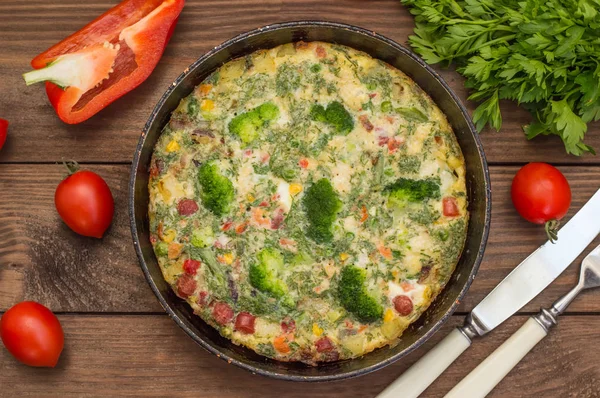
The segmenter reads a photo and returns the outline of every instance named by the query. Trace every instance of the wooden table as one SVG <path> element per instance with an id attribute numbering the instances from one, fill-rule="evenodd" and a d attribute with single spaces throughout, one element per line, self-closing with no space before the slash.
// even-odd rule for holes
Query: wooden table
<path id="1" fill-rule="evenodd" d="M 107 10 L 117 0 L 1 0 L 0 5 L 0 116 L 11 121 L 9 140 L 0 154 L 0 312 L 23 300 L 36 300 L 57 312 L 66 333 L 66 347 L 56 369 L 34 369 L 17 363 L 4 349 L 0 349 L 0 397 L 163 396 L 210 397 L 255 396 L 259 397 L 372 396 L 380 391 L 452 329 L 510 270 L 546 239 L 542 229 L 522 221 L 512 208 L 509 196 L 510 182 L 518 167 L 529 161 L 547 161 L 559 166 L 569 180 L 573 191 L 572 215 L 600 185 L 600 158 L 591 156 L 580 158 L 565 155 L 561 141 L 554 137 L 526 141 L 519 127 L 530 120 L 528 114 L 511 103 L 503 104 L 504 125 L 501 132 L 487 131 L 481 135 L 490 164 L 493 194 L 493 221 L 486 255 L 478 276 L 456 314 L 424 347 L 384 370 L 348 381 L 319 384 L 298 384 L 273 380 L 248 373 L 208 354 L 189 339 L 165 314 L 143 278 L 132 246 L 127 213 L 127 184 L 133 151 L 149 112 L 172 80 L 200 55 L 232 36 L 274 22 L 308 19 L 330 20 L 360 25 L 404 44 L 413 28 L 412 16 L 395 0 L 227 0 L 188 0 L 174 35 L 157 69 L 143 85 L 87 122 L 74 126 L 65 125 L 56 117 L 41 86 L 26 87 L 20 75 L 29 69 L 29 59 Z M 573 304 L 556 329 L 493 391 L 492 397 L 599 397 L 600 393 L 600 292 L 585 294 Z M 83 238 L 73 233 L 60 221 L 53 204 L 54 189 L 64 175 L 61 159 L 75 159 L 106 178 L 117 203 L 113 225 L 103 240 Z M 425 393 L 425 397 L 440 397 L 525 322 L 526 317 L 567 291 L 576 280 L 577 268 L 575 264 L 520 312 L 472 347 Z M 439 71 L 463 99 L 467 97 L 462 78 L 453 71 Z M 600 150 L 600 127 L 595 123 L 588 133 L 588 143 Z M 475 104 L 466 103 L 472 112 Z"/>

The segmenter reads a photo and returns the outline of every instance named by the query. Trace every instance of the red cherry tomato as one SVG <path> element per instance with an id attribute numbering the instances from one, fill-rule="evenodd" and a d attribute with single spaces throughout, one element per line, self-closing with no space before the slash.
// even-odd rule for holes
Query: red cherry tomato
<path id="1" fill-rule="evenodd" d="M 0 118 L 0 148 L 1 150 L 7 138 L 8 122 L 8 121 L 4 119 Z"/>
<path id="2" fill-rule="evenodd" d="M 99 175 L 90 171 L 76 171 L 76 164 L 68 164 L 67 166 L 72 173 L 58 185 L 55 194 L 55 203 L 57 211 L 64 222 L 75 232 L 84 236 L 101 238 L 112 222 L 114 211 L 114 200 L 108 185 Z"/>
<path id="3" fill-rule="evenodd" d="M 555 240 L 559 220 L 565 216 L 570 206 L 571 200 L 571 191 L 568 181 L 558 169 L 546 163 L 529 163 L 521 168 L 514 177 L 511 189 L 512 201 L 519 214 L 526 220 L 536 224 L 546 224 L 546 231 L 551 241 Z"/>
<path id="4" fill-rule="evenodd" d="M 64 346 L 64 336 L 62 328 L 58 319 L 48 308 L 36 302 L 26 301 L 15 305 L 3 315 L 0 321 L 0 336 L 4 345 L 15 358 L 26 365 L 38 367 L 54 367 L 57 363 Z"/>

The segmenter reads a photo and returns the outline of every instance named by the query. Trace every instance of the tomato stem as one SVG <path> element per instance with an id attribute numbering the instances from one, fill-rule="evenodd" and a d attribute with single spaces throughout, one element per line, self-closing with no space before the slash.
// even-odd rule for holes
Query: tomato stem
<path id="1" fill-rule="evenodd" d="M 62 163 L 66 168 L 68 172 L 68 176 L 70 176 L 74 174 L 78 171 L 79 171 L 80 166 L 79 165 L 75 160 L 70 160 L 66 161 L 63 159 Z"/>
<path id="2" fill-rule="evenodd" d="M 560 221 L 558 220 L 550 220 L 545 223 L 545 230 L 550 242 L 554 244 L 558 238 L 558 228 L 560 225 Z"/>

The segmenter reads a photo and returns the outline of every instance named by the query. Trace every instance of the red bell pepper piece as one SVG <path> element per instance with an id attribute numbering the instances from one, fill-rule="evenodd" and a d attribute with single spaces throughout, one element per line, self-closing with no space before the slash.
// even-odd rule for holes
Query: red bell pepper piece
<path id="1" fill-rule="evenodd" d="M 7 120 L 0 118 L 0 149 L 2 149 L 7 137 L 8 124 L 9 124 Z"/>
<path id="2" fill-rule="evenodd" d="M 172 34 L 185 0 L 125 0 L 78 31 L 34 58 L 31 63 L 34 70 L 23 75 L 28 85 L 42 81 L 46 81 L 46 91 L 49 99 L 60 119 L 69 124 L 79 123 L 86 120 L 114 101 L 138 86 L 151 74 L 161 57 Z"/>

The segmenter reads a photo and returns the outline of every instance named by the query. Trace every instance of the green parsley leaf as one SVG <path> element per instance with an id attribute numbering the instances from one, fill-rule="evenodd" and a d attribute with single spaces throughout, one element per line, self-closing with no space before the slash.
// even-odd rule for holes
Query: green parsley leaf
<path id="1" fill-rule="evenodd" d="M 533 122 L 522 128 L 528 140 L 541 135 L 558 135 L 562 140 L 568 154 L 581 155 L 587 152 L 594 153 L 593 149 L 583 142 L 587 128 L 586 123 L 600 119 L 600 40 L 597 35 L 600 30 L 600 0 L 563 1 L 559 0 L 446 0 L 442 1 L 424 0 L 401 0 L 415 17 L 414 35 L 409 37 L 411 46 L 427 63 L 447 66 L 453 63 L 457 66 L 457 71 L 467 78 L 465 85 L 472 91 L 468 99 L 480 102 L 473 115 L 473 119 L 479 132 L 487 126 L 500 130 L 503 122 L 498 100 L 503 99 L 516 101 L 532 114 Z"/>

